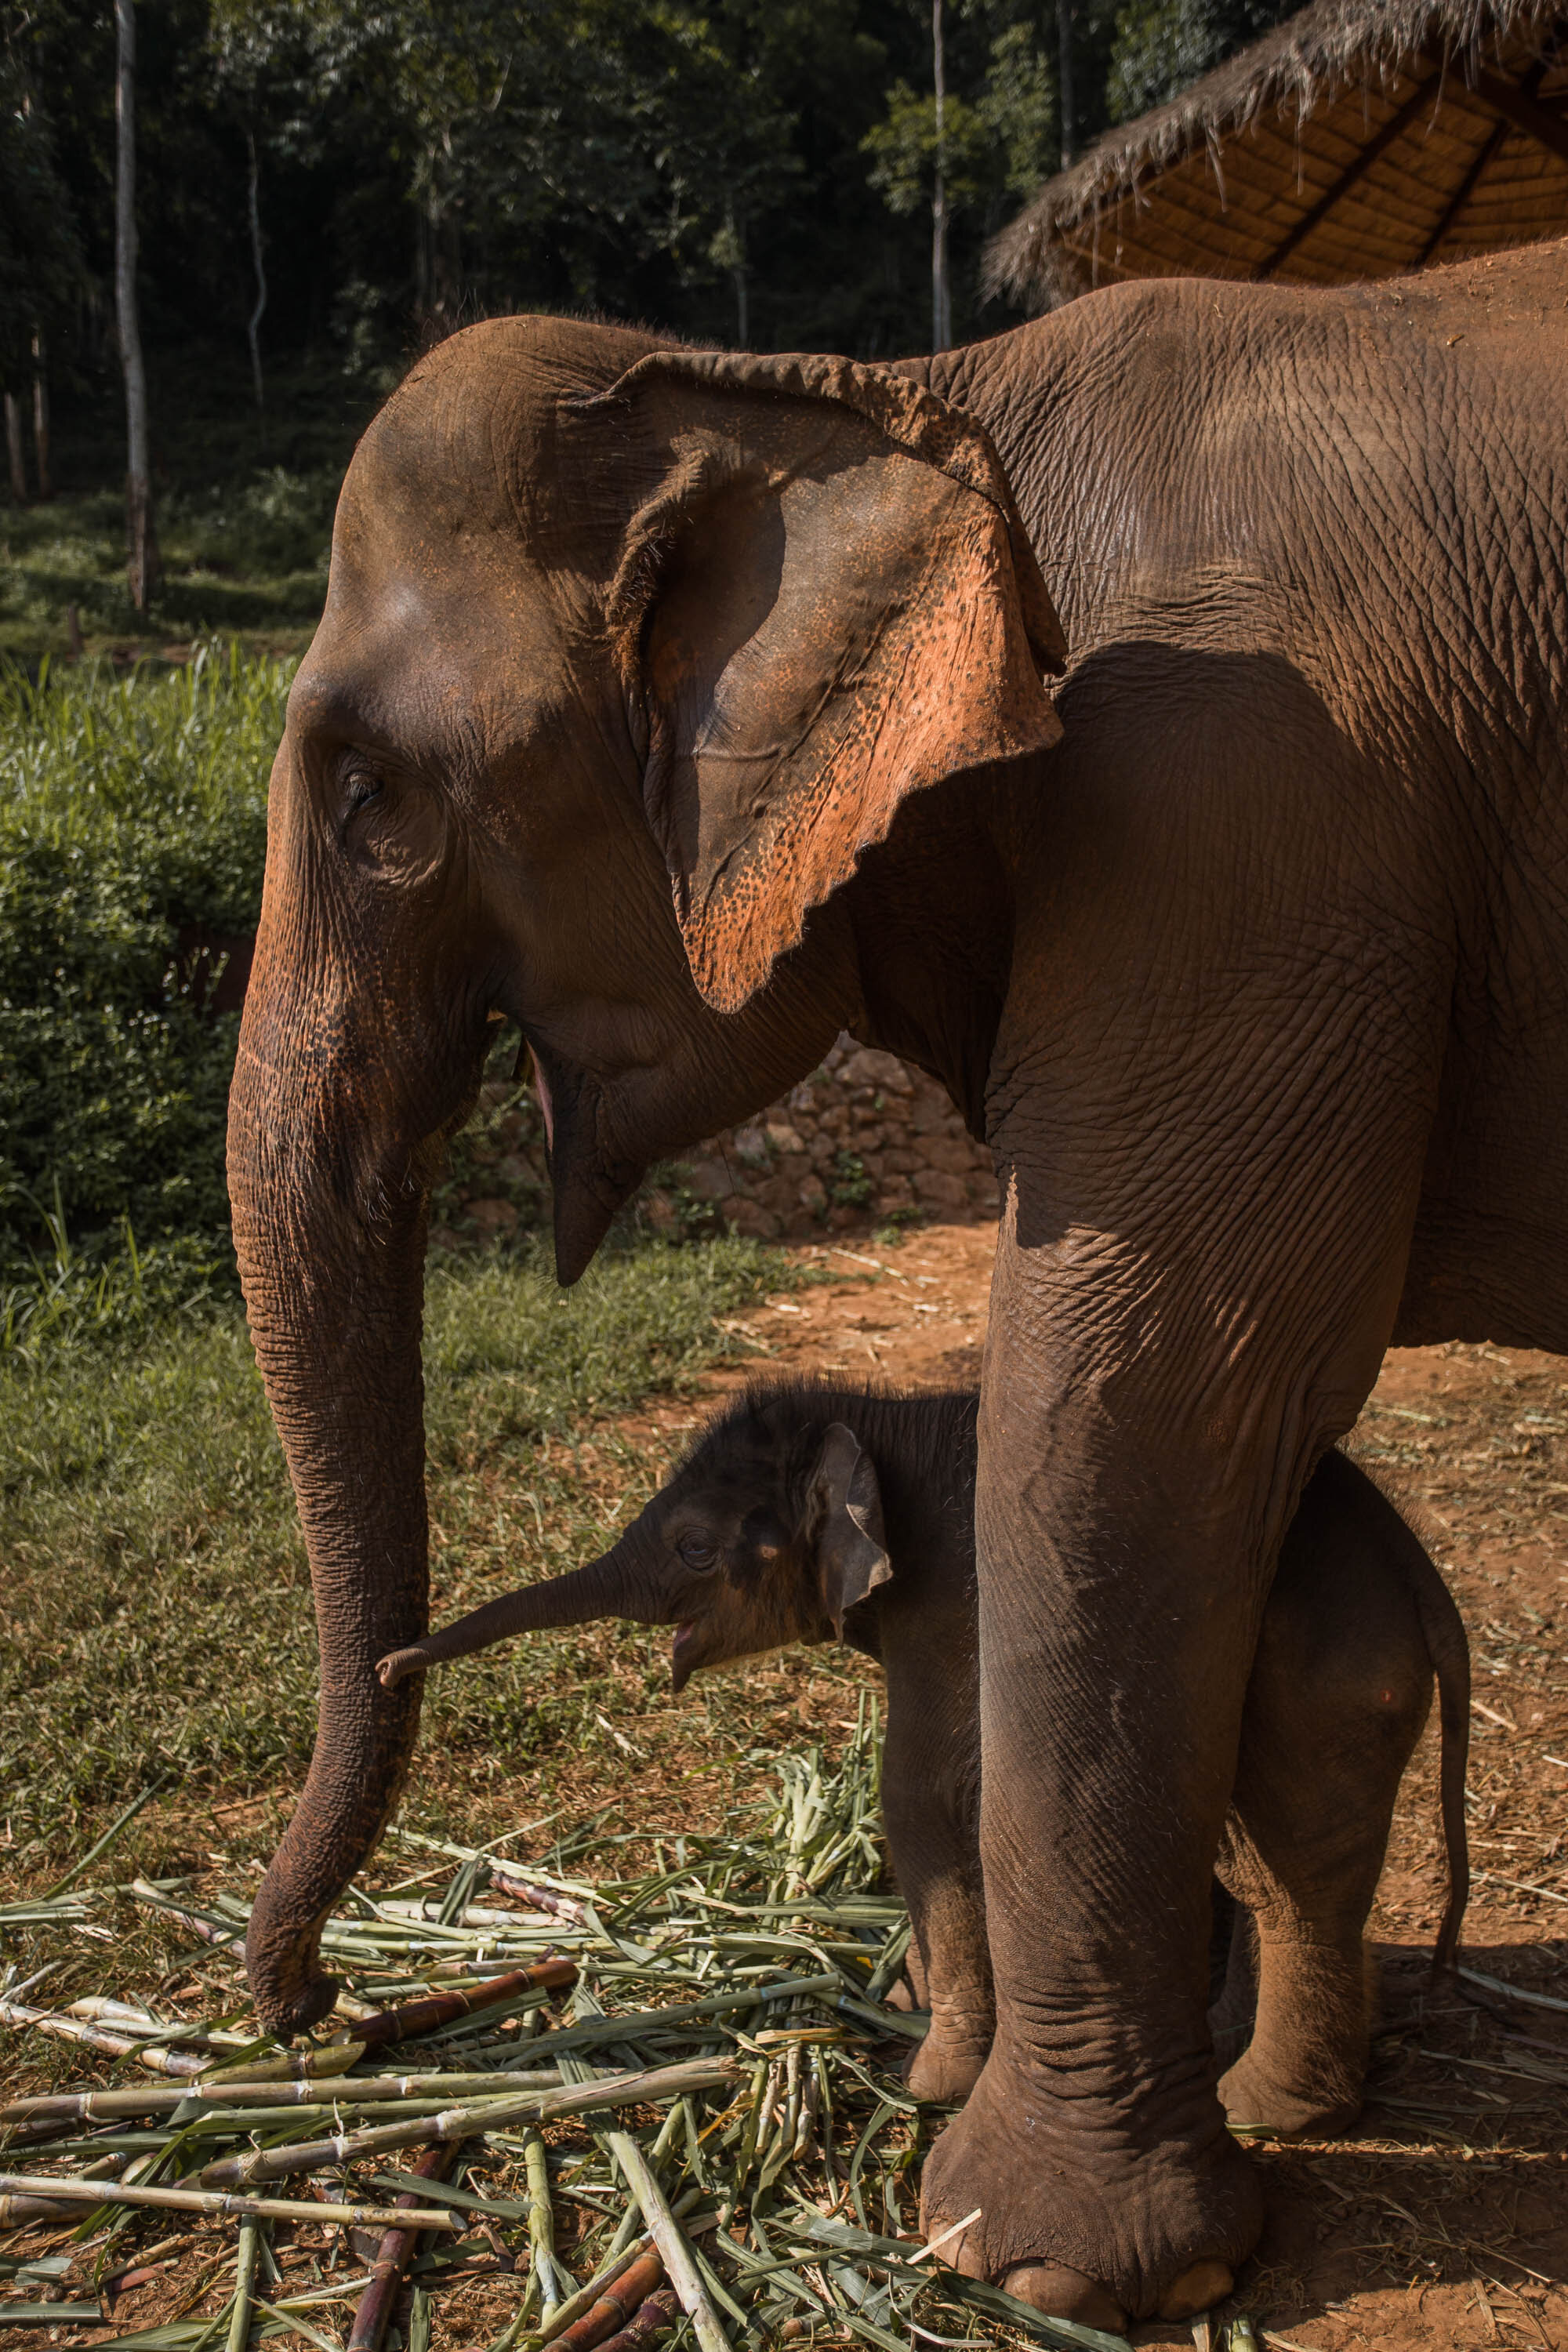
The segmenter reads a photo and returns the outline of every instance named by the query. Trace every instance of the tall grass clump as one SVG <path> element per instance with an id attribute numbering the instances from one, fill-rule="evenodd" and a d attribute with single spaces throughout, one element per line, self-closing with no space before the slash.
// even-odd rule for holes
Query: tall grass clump
<path id="1" fill-rule="evenodd" d="M 117 677 L 98 666 L 43 670 L 36 680 L 16 667 L 0 667 L 0 1280 L 16 1280 L 39 1250 L 54 1251 L 53 1214 L 89 1255 L 99 1234 L 119 1241 L 126 1219 L 145 1246 L 177 1233 L 221 1251 L 226 1225 L 222 1131 L 238 1018 L 208 1010 L 205 971 L 181 951 L 181 933 L 194 927 L 221 937 L 254 930 L 264 862 L 268 774 L 281 727 L 291 664 L 206 648 L 167 675 Z"/>

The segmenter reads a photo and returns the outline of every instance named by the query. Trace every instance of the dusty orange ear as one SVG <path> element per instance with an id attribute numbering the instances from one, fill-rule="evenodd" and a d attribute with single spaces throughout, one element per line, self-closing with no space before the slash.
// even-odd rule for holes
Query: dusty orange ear
<path id="1" fill-rule="evenodd" d="M 806 914 L 848 878 L 864 849 L 886 836 L 902 798 L 957 771 L 1049 748 L 1061 730 L 1041 675 L 1062 667 L 1064 638 L 994 452 L 980 426 L 909 380 L 840 360 L 661 352 L 642 358 L 608 393 L 574 406 L 582 421 L 620 422 L 626 467 L 647 478 L 606 605 L 606 620 L 629 694 L 646 716 L 646 811 L 666 859 L 691 972 L 706 998 L 721 1011 L 738 1011 L 801 935 Z"/>
<path id="2" fill-rule="evenodd" d="M 812 1479 L 813 1495 L 820 1514 L 816 1551 L 825 1604 L 840 1640 L 846 1612 L 892 1578 L 893 1570 L 886 1548 L 879 1484 L 873 1462 L 847 1425 L 837 1422 L 828 1427 Z"/>

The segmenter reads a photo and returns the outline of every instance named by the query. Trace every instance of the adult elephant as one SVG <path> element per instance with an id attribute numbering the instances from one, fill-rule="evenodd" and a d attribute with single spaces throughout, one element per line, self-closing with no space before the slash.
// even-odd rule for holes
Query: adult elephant
<path id="1" fill-rule="evenodd" d="M 419 1677 L 384 1693 L 373 1665 L 426 1622 L 419 1328 L 426 1186 L 500 1014 L 527 1036 L 549 1127 L 560 1275 L 574 1279 L 646 1164 L 777 1097 L 845 1027 L 935 1072 L 994 1151 L 1005 1197 L 980 1423 L 984 1851 L 999 2020 L 993 2057 L 925 2172 L 931 2226 L 973 2215 L 961 2259 L 1047 2308 L 1102 2322 L 1206 2303 L 1258 2231 L 1255 2175 L 1223 2127 L 1205 2023 L 1207 1894 L 1254 1643 L 1280 1538 L 1315 1461 L 1354 1419 L 1391 1337 L 1568 1345 L 1564 505 L 1568 505 L 1568 248 L 1559 246 L 1387 287 L 1321 293 L 1190 282 L 1117 289 L 982 346 L 898 367 L 699 352 L 608 327 L 525 318 L 476 326 L 421 362 L 360 444 L 339 507 L 325 618 L 296 681 L 274 777 L 265 903 L 232 1099 L 235 1230 L 255 1340 L 296 1486 L 319 1598 L 321 1717 L 307 1789 L 255 1906 L 247 1956 L 261 2014 L 280 2030 L 323 2014 L 318 1923 L 385 1822 L 415 1741 Z M 1054 709 L 1040 682 L 1063 659 L 1054 597 L 1074 656 Z"/>

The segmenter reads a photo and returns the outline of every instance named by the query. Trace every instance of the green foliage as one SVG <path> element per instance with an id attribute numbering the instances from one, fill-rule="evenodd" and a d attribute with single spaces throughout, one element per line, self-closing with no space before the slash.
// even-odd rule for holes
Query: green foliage
<path id="1" fill-rule="evenodd" d="M 1032 22 L 1005 24 L 988 41 L 973 103 L 951 88 L 944 100 L 942 137 L 938 140 L 934 94 L 900 80 L 886 93 L 885 112 L 861 142 L 870 163 L 868 177 L 892 213 L 906 216 L 930 202 L 940 152 L 950 215 L 983 205 L 994 217 L 1004 198 L 1030 195 L 1054 165 L 1058 139 L 1055 72 Z"/>
<path id="2" fill-rule="evenodd" d="M 886 114 L 861 143 L 870 161 L 868 177 L 894 214 L 907 215 L 930 200 L 939 159 L 942 163 L 948 205 L 954 213 L 973 204 L 980 194 L 982 171 L 988 145 L 986 128 L 976 110 L 952 94 L 944 101 L 942 136 L 939 142 L 934 96 L 916 91 L 901 79 L 888 92 Z"/>
<path id="3" fill-rule="evenodd" d="M 1056 72 L 1030 24 L 1019 23 L 1007 27 L 993 40 L 984 85 L 976 110 L 988 134 L 991 169 L 1007 196 L 1026 201 L 1055 168 L 1060 148 Z"/>
<path id="4" fill-rule="evenodd" d="M 182 1232 L 220 1248 L 227 1223 L 222 1137 L 237 1018 L 209 1013 L 198 969 L 179 946 L 187 925 L 224 938 L 254 930 L 264 861 L 267 778 L 282 719 L 288 666 L 208 652 L 162 678 L 119 679 L 86 669 L 46 672 L 36 684 L 16 669 L 0 672 L 0 1262 L 18 1266 L 56 1213 L 62 1231 L 91 1233 L 128 1218 L 143 1244 Z"/>
<path id="5" fill-rule="evenodd" d="M 835 1204 L 859 1208 L 867 1206 L 872 1198 L 873 1184 L 859 1157 L 847 1150 L 840 1150 L 835 1155 L 829 1197 Z"/>
<path id="6" fill-rule="evenodd" d="M 61 1833 L 73 1812 L 121 1801 L 162 1771 L 245 1785 L 300 1764 L 310 1738 L 317 1670 L 309 1587 L 292 1496 L 238 1308 L 221 1301 L 144 1326 L 139 1344 L 103 1349 L 83 1321 L 59 1323 L 47 1343 L 0 1356 L 0 1555 L 5 1559 L 8 1639 L 0 1648 L 0 1774 L 16 1837 Z M 542 1251 L 433 1268 L 428 1284 L 426 1350 L 428 1437 L 440 1605 L 462 1605 L 474 1582 L 554 1570 L 602 1546 L 633 1485 L 637 1508 L 652 1479 L 638 1455 L 600 1442 L 610 1486 L 571 1452 L 573 1432 L 652 1392 L 686 1387 L 698 1368 L 737 1345 L 715 1326 L 787 1277 L 781 1261 L 754 1244 L 728 1239 L 700 1250 L 611 1250 L 570 1295 L 557 1290 Z M 476 1671 L 432 1688 L 428 1745 L 482 1740 L 515 1752 L 584 1717 L 586 1694 L 571 1663 L 586 1635 L 561 1637 L 562 1696 L 548 1710 L 528 1707 L 529 1677 L 543 1673 L 536 1648 L 493 1652 Z"/>
<path id="7" fill-rule="evenodd" d="M 1111 123 L 1125 122 L 1172 99 L 1239 47 L 1291 13 L 1294 0 L 1126 0 L 1115 18 L 1115 33 L 1105 85 L 1105 108 Z"/>

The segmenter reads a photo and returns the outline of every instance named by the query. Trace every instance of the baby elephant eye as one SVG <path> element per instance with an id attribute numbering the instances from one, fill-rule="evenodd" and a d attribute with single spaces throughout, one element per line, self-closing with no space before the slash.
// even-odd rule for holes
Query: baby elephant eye
<path id="1" fill-rule="evenodd" d="M 678 1549 L 684 1562 L 693 1569 L 701 1570 L 710 1570 L 717 1564 L 718 1557 L 717 1548 L 709 1538 L 692 1532 L 683 1537 L 679 1540 Z"/>

